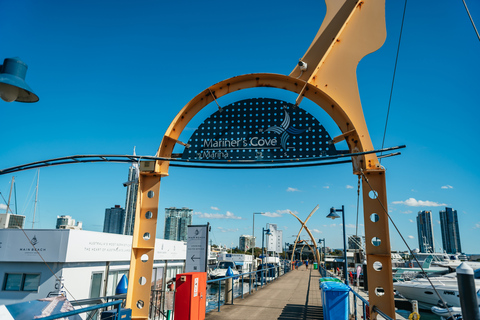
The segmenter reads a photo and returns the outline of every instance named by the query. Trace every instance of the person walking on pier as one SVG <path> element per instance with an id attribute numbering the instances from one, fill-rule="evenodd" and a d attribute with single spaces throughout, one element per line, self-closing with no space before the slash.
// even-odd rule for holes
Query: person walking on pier
<path id="1" fill-rule="evenodd" d="M 308 260 L 305 260 L 305 264 L 307 271 L 308 269 Z"/>

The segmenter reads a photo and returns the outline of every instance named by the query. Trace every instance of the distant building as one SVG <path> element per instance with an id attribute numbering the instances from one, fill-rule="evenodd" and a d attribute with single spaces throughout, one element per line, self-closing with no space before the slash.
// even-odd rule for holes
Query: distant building
<path id="1" fill-rule="evenodd" d="M 445 210 L 439 212 L 440 216 L 440 220 L 441 228 L 443 249 L 449 254 L 462 253 L 460 239 L 460 235 L 458 223 L 457 211 L 447 207 L 446 206 Z"/>
<path id="2" fill-rule="evenodd" d="M 431 252 L 431 253 L 435 252 L 434 243 L 433 228 L 432 219 L 432 215 L 431 211 L 419 211 L 417 217 L 417 229 L 420 252 L 424 253 Z"/>
<path id="3" fill-rule="evenodd" d="M 0 229 L 8 229 L 15 228 L 19 227 L 19 228 L 23 229 L 26 217 L 22 215 L 18 215 L 10 213 L 6 213 L 4 214 L 0 214 Z"/>
<path id="4" fill-rule="evenodd" d="M 125 209 L 121 208 L 120 205 L 115 205 L 115 207 L 106 209 L 105 211 L 104 224 L 103 232 L 119 234 L 123 234 L 124 228 L 125 213 Z"/>
<path id="5" fill-rule="evenodd" d="M 179 208 L 172 207 L 170 208 L 165 208 L 165 221 L 164 238 L 168 240 L 187 241 L 187 233 L 188 229 L 187 226 L 192 224 L 193 209 L 185 208 L 187 207 Z"/>
<path id="6" fill-rule="evenodd" d="M 75 219 L 72 219 L 72 217 L 67 215 L 60 215 L 62 216 L 57 216 L 56 229 L 67 229 L 78 230 L 82 230 L 82 222 L 79 222 L 75 223 Z"/>
<path id="7" fill-rule="evenodd" d="M 250 250 L 255 247 L 255 238 L 251 235 L 241 235 L 239 238 L 239 249 L 242 251 L 246 251 Z"/>
<path id="8" fill-rule="evenodd" d="M 133 235 L 133 233 L 135 222 L 135 214 L 137 201 L 138 185 L 138 166 L 139 165 L 135 164 L 129 167 L 128 181 L 123 184 L 127 189 L 126 193 L 125 212 L 124 218 L 123 229 L 122 234 L 129 235 Z"/>

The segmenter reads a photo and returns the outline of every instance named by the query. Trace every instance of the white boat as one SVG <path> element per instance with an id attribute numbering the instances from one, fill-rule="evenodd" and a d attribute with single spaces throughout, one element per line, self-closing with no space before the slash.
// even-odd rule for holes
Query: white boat
<path id="1" fill-rule="evenodd" d="M 236 268 L 235 263 L 232 261 L 219 261 L 216 268 L 210 272 L 209 277 L 212 280 L 226 277 L 226 274 L 229 268 L 230 267 L 234 275 L 239 275 L 239 273 Z M 234 278 L 235 280 L 239 278 Z"/>
<path id="2" fill-rule="evenodd" d="M 392 267 L 393 275 L 393 282 L 402 281 L 408 281 L 418 277 L 425 273 L 429 276 L 438 276 L 448 274 L 450 271 L 450 269 L 442 266 L 432 267 L 431 264 L 434 258 L 431 254 L 427 259 L 425 259 L 422 265 L 422 268 L 416 267 Z"/>
<path id="3" fill-rule="evenodd" d="M 430 277 L 431 282 L 439 294 L 441 299 L 438 296 L 429 281 L 425 278 L 419 278 L 408 281 L 394 283 L 394 290 L 409 300 L 417 300 L 420 308 L 429 310 L 432 306 L 442 305 L 441 298 L 446 303 L 448 307 L 460 307 L 460 300 L 456 273 L 450 273 L 446 275 L 437 277 Z M 477 298 L 480 304 L 480 279 L 475 279 Z"/>
<path id="4" fill-rule="evenodd" d="M 431 308 L 432 313 L 433 313 L 441 317 L 442 320 L 451 319 L 453 319 L 450 317 L 454 316 L 455 318 L 456 319 L 462 316 L 462 311 L 460 307 L 443 308 L 435 306 Z"/>

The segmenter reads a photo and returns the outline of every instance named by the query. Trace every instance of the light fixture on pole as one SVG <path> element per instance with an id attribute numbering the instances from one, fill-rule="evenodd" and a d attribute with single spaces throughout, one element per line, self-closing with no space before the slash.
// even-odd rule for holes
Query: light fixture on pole
<path id="1" fill-rule="evenodd" d="M 321 266 L 317 266 L 320 268 L 322 268 L 323 269 L 319 269 L 322 270 L 322 274 L 323 273 L 325 269 L 326 271 L 326 257 L 325 242 L 325 238 L 321 239 L 319 239 L 318 242 L 320 245 L 323 241 L 323 268 Z M 325 274 L 324 276 L 326 276 Z"/>
<path id="2" fill-rule="evenodd" d="M 252 234 L 253 240 L 255 243 L 254 225 L 255 227 L 255 215 L 258 214 L 264 214 L 263 212 L 259 212 L 257 213 L 253 213 L 253 221 Z M 252 270 L 250 271 L 253 271 L 253 261 L 255 256 L 254 255 L 254 249 L 255 245 L 253 245 L 252 248 Z"/>
<path id="3" fill-rule="evenodd" d="M 265 272 L 266 267 L 266 263 L 264 261 L 265 256 L 264 249 L 264 241 L 265 235 L 273 235 L 270 233 L 270 229 L 268 229 L 262 228 L 262 265 L 263 263 L 262 270 L 262 286 L 263 284 L 264 279 L 263 275 Z M 266 275 L 265 276 L 266 278 Z"/>
<path id="4" fill-rule="evenodd" d="M 343 204 L 341 209 L 335 209 L 333 206 L 330 210 L 330 212 L 327 216 L 327 218 L 335 219 L 341 217 L 335 212 L 341 212 L 342 214 L 343 233 L 344 253 L 344 270 L 345 284 L 349 285 L 348 280 L 348 276 L 347 265 L 348 267 L 347 260 L 347 251 L 346 240 L 345 221 L 345 217 L 344 208 Z"/>
<path id="5" fill-rule="evenodd" d="M 40 99 L 27 84 L 25 81 L 26 72 L 28 67 L 25 63 L 18 58 L 8 58 L 4 60 L 3 65 L 0 65 L 0 98 L 7 102 L 17 101 L 18 102 L 36 102 Z"/>

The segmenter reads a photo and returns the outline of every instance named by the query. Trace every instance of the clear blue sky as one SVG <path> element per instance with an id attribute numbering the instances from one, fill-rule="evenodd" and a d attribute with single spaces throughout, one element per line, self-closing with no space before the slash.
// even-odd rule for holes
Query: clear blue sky
<path id="1" fill-rule="evenodd" d="M 169 124 L 181 108 L 202 90 L 213 84 L 236 75 L 258 72 L 289 74 L 309 46 L 325 15 L 324 1 L 242 1 L 235 4 L 223 1 L 21 1 L 3 1 L 0 5 L 1 59 L 18 56 L 29 65 L 26 81 L 40 97 L 40 102 L 33 104 L 0 102 L 2 124 L 0 169 L 36 161 L 78 154 L 132 154 L 134 146 L 138 155 L 154 155 Z M 461 1 L 444 4 L 429 0 L 408 2 L 385 146 L 407 145 L 400 156 L 382 160 L 387 172 L 387 195 L 390 214 L 411 246 L 418 247 L 415 218 L 419 210 L 433 211 L 436 248 L 442 247 L 438 212 L 448 205 L 458 211 L 463 252 L 480 253 L 477 246 L 480 236 L 478 151 L 475 145 L 479 112 L 478 76 L 480 72 L 480 45 Z M 316 205 L 321 205 L 308 224 L 317 238 L 325 238 L 329 247 L 342 248 L 340 222 L 325 219 L 330 207 L 345 205 L 347 234 L 355 234 L 357 179 L 349 164 L 325 167 L 256 171 L 223 171 L 170 168 L 170 176 L 162 179 L 157 236 L 163 237 L 163 208 L 174 206 L 193 208 L 195 224 L 212 223 L 212 240 L 218 244 L 237 245 L 240 234 L 252 234 L 252 212 L 268 212 L 271 217 L 255 216 L 256 236 L 266 223 L 275 223 L 283 230 L 284 242 L 292 242 L 300 224 L 285 211 L 290 209 L 304 219 Z M 102 231 L 105 208 L 119 204 L 124 207 L 128 165 L 99 163 L 51 167 L 40 170 L 39 198 L 35 228 L 54 228 L 57 215 L 69 215 L 82 222 L 85 230 Z M 357 72 L 363 108 L 374 146 L 381 148 L 404 1 L 386 1 L 387 39 L 383 47 L 360 61 Z M 15 173 L 18 212 L 27 216 L 26 228 L 30 228 L 33 216 L 33 186 L 36 170 Z M 12 175 L 0 176 L 0 192 L 7 198 Z M 340 131 L 321 113 L 319 119 L 333 137 Z M 475 20 L 480 21 L 480 2 L 466 1 Z M 407 249 L 391 227 L 392 249 Z M 363 235 L 362 212 L 358 234 Z"/>

